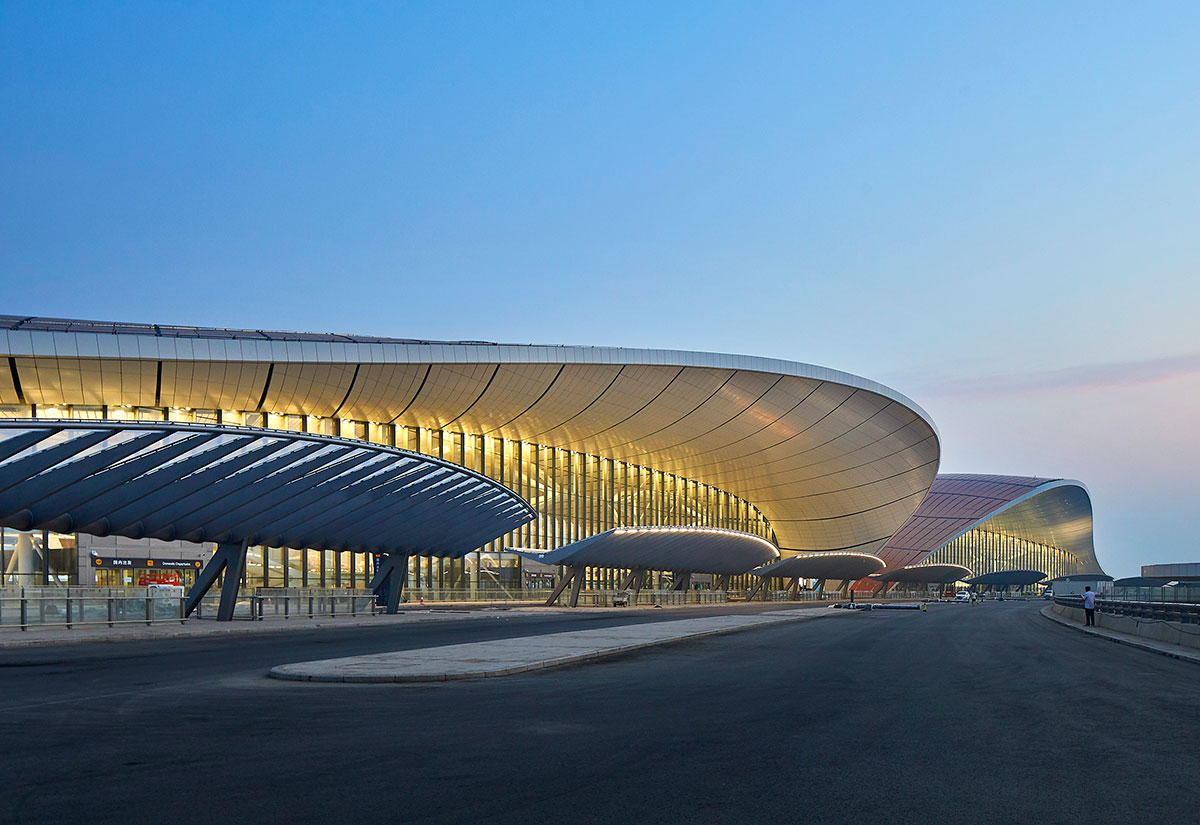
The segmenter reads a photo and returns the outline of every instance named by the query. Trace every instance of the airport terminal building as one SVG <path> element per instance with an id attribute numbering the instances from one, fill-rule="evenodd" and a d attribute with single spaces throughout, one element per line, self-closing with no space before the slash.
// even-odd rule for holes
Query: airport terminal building
<path id="1" fill-rule="evenodd" d="M 941 501 L 935 516 L 949 514 L 938 471 L 941 444 L 933 421 L 914 401 L 874 381 L 823 367 L 765 358 L 684 351 L 423 341 L 358 336 L 128 324 L 0 315 L 0 493 L 5 586 L 192 584 L 218 548 L 242 543 L 245 587 L 364 588 L 380 576 L 380 558 L 387 558 L 411 592 L 485 593 L 552 586 L 564 568 L 532 562 L 529 556 L 635 528 L 693 528 L 744 542 L 747 535 L 775 547 L 777 556 L 839 552 L 880 557 L 887 569 L 919 564 L 937 553 L 987 569 L 1025 552 L 1055 575 L 1093 566 L 1090 501 L 1079 483 L 1025 479 L 986 493 L 934 530 L 918 508 Z M 655 538 L 646 531 L 645 554 L 599 556 L 577 568 L 577 587 L 614 589 L 629 571 L 645 569 L 656 587 L 695 573 L 691 587 L 717 582 L 698 567 L 654 568 Z M 729 590 L 751 587 L 751 573 L 709 569 Z"/>

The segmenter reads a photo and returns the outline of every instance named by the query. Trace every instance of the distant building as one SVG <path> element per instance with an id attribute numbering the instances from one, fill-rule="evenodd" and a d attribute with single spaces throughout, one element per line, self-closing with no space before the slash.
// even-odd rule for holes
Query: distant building
<path id="1" fill-rule="evenodd" d="M 1084 573 L 1104 574 L 1094 553 L 1092 509 L 1088 491 L 1081 481 L 993 475 L 939 475 L 912 517 L 879 553 L 891 570 L 914 564 L 958 564 L 970 569 L 977 576 L 1008 571 L 1041 571 L 1047 578 Z"/>
<path id="2" fill-rule="evenodd" d="M 1052 580 L 1049 585 L 1056 596 L 1082 595 L 1088 587 L 1099 595 L 1106 595 L 1112 593 L 1114 580 L 1111 576 L 1095 574 L 1078 574 L 1067 576 L 1061 576 Z"/>

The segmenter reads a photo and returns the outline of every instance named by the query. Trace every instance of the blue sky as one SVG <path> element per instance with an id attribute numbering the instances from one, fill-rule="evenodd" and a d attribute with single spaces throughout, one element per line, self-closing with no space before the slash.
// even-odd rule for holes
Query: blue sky
<path id="1" fill-rule="evenodd" d="M 1200 346 L 1195 331 L 1200 299 L 1200 58 L 1200 6 L 1193 3 L 815 4 L 18 3 L 0 0 L 0 280 L 4 312 L 122 320 L 344 331 L 427 338 L 650 346 L 744 352 L 825 364 L 885 381 L 931 411 L 944 436 L 943 471 L 1006 472 L 1082 478 L 1094 492 L 1099 557 L 1115 574 L 1135 573 L 1142 562 L 1200 559 L 1191 517 L 1200 446 Z"/>

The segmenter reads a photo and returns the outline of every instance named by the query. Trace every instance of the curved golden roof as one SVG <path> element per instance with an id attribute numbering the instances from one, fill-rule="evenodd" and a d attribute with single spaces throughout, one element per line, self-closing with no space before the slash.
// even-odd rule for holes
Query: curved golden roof
<path id="1" fill-rule="evenodd" d="M 334 335 L 188 328 L 0 317 L 0 351 L 11 367 L 0 374 L 0 404 L 160 406 L 295 413 L 464 431 L 579 451 L 647 466 L 719 487 L 754 503 L 771 522 L 782 549 L 877 551 L 913 513 L 936 476 L 940 450 L 935 425 L 917 404 L 881 384 L 836 370 L 790 361 L 713 353 L 618 348 L 422 342 Z"/>

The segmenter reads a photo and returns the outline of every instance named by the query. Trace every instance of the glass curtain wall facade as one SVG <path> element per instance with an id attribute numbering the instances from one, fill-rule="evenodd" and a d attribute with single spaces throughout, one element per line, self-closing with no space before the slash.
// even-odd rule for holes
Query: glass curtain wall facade
<path id="1" fill-rule="evenodd" d="M 1045 573 L 1048 578 L 1090 572 L 1078 557 L 1064 549 L 997 532 L 977 528 L 960 536 L 933 553 L 924 563 L 935 564 L 958 564 L 969 568 L 976 576 L 1008 570 L 1033 570 Z"/>
<path id="2" fill-rule="evenodd" d="M 41 530 L 33 531 L 19 531 L 9 528 L 0 528 L 0 584 L 6 587 L 21 587 L 62 586 L 78 584 L 78 556 L 75 536 Z"/>
<path id="3" fill-rule="evenodd" d="M 0 416 L 97 420 L 171 421 L 260 427 L 354 438 L 434 456 L 477 471 L 507 486 L 530 503 L 538 513 L 536 519 L 462 559 L 415 557 L 410 560 L 410 589 L 519 588 L 523 586 L 520 558 L 504 552 L 505 547 L 550 550 L 616 527 L 662 525 L 718 527 L 745 532 L 776 541 L 769 521 L 753 504 L 717 487 L 648 467 L 576 451 L 460 431 L 304 415 L 287 415 L 259 412 L 150 407 L 2 405 Z M 366 587 L 371 577 L 371 559 L 360 553 L 253 547 L 248 552 L 245 584 L 251 587 Z M 588 587 L 616 588 L 619 570 L 587 570 Z"/>

